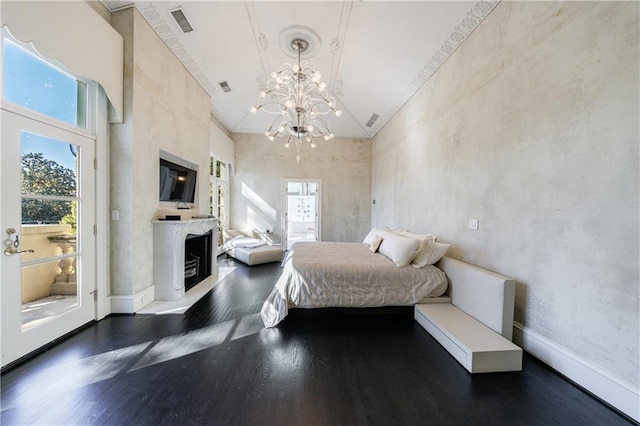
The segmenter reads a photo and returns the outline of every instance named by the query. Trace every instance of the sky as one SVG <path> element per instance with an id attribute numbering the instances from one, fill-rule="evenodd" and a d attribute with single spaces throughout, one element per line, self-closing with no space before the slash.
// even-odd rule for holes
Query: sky
<path id="1" fill-rule="evenodd" d="M 71 76 L 46 63 L 9 40 L 4 38 L 4 91 L 4 98 L 14 103 L 73 125 L 77 125 L 77 107 L 78 85 L 77 80 Z M 42 152 L 45 158 L 52 160 L 63 166 L 75 171 L 75 158 L 70 151 L 68 143 L 61 142 L 32 133 L 23 132 L 22 139 L 22 152 Z"/>

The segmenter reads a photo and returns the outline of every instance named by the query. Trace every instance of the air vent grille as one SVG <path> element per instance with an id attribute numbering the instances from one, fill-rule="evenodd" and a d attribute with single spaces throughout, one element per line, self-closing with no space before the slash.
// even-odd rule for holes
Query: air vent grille
<path id="1" fill-rule="evenodd" d="M 377 114 L 372 114 L 372 115 L 368 121 L 367 120 L 366 126 L 368 127 L 372 127 L 375 122 L 376 122 L 379 117 L 379 115 Z"/>
<path id="2" fill-rule="evenodd" d="M 227 93 L 231 91 L 231 89 L 227 81 L 223 81 L 219 83 L 220 86 L 225 93 Z"/>
<path id="3" fill-rule="evenodd" d="M 188 33 L 194 30 L 192 26 L 186 17 L 182 9 L 183 8 L 179 8 L 168 11 L 172 16 L 180 28 L 184 33 Z"/>

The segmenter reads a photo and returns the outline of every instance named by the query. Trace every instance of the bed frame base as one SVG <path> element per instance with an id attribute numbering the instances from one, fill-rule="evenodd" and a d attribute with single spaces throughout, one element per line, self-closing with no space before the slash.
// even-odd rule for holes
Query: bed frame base
<path id="1" fill-rule="evenodd" d="M 515 291 L 515 283 L 512 279 L 454 259 L 443 258 L 438 265 L 447 275 L 449 282 L 448 294 L 451 298 L 450 303 L 444 303 L 440 300 L 417 304 L 414 311 L 414 318 L 424 328 L 458 361 L 471 373 L 514 371 L 522 371 L 522 349 L 511 342 L 513 323 L 513 310 Z"/>

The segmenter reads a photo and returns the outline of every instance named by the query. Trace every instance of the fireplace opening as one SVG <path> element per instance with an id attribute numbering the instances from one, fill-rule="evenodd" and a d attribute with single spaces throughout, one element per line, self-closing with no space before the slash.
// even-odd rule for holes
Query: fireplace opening
<path id="1" fill-rule="evenodd" d="M 185 292 L 187 291 L 211 275 L 212 249 L 212 230 L 201 235 L 188 234 L 185 239 L 185 261 L 184 280 Z"/>

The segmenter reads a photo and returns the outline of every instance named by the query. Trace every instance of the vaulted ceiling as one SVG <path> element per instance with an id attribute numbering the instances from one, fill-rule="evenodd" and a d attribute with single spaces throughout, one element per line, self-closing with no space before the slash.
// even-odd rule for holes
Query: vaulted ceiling
<path id="1" fill-rule="evenodd" d="M 104 4 L 112 11 L 134 5 L 184 65 L 211 96 L 211 112 L 217 120 L 231 132 L 263 133 L 273 117 L 263 113 L 250 114 L 249 108 L 256 104 L 259 90 L 263 88 L 272 71 L 278 70 L 283 62 L 295 62 L 281 49 L 281 33 L 290 26 L 304 26 L 314 31 L 320 39 L 315 56 L 308 60 L 318 70 L 344 113 L 341 117 L 331 119 L 332 130 L 339 137 L 373 137 L 438 68 L 497 4 L 497 0 L 475 2 L 455 1 L 432 2 L 366 1 L 355 2 L 301 1 L 278 2 L 268 1 L 249 2 L 235 1 L 174 1 L 138 2 L 104 0 Z M 184 34 L 170 12 L 180 7 L 194 30 Z M 379 117 L 371 126 L 366 125 L 375 113 Z M 220 85 L 224 81 L 232 91 L 225 92 Z"/>

